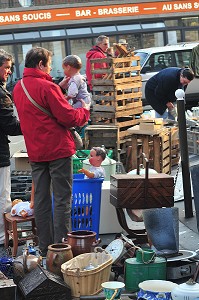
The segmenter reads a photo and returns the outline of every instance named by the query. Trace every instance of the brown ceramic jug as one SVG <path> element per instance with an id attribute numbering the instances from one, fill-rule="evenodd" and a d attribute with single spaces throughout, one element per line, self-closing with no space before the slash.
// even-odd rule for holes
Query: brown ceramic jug
<path id="1" fill-rule="evenodd" d="M 63 243 L 56 243 L 58 244 L 53 244 L 48 246 L 48 250 L 46 258 L 46 266 L 47 270 L 62 277 L 61 266 L 64 263 L 73 258 L 73 254 L 71 248 L 71 246 Z"/>
<path id="2" fill-rule="evenodd" d="M 77 256 L 77 255 L 85 253 L 89 253 L 93 251 L 94 247 L 98 246 L 98 245 L 101 241 L 100 239 L 96 240 L 96 232 L 84 230 L 77 230 L 79 231 L 74 231 L 67 233 L 67 239 L 63 239 L 64 242 L 70 245 L 71 245 L 73 254 L 73 256 Z"/>

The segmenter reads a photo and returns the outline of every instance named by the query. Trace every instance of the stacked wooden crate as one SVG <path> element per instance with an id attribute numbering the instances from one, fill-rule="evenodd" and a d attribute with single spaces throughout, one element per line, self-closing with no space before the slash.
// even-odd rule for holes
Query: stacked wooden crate
<path id="1" fill-rule="evenodd" d="M 163 128 L 154 132 L 145 130 L 140 130 L 139 126 L 136 126 L 129 129 L 128 131 L 131 132 L 131 151 L 128 166 L 129 164 L 129 170 L 137 169 L 137 156 L 144 152 L 149 161 L 149 167 L 155 170 L 160 173 L 170 174 L 171 170 L 171 163 L 170 146 L 171 142 L 170 135 L 170 130 L 167 128 Z"/>
<path id="2" fill-rule="evenodd" d="M 115 140 L 117 147 L 122 148 L 123 145 L 129 137 L 127 129 L 139 123 L 139 117 L 143 112 L 141 96 L 142 96 L 141 89 L 142 83 L 140 73 L 140 58 L 134 55 L 133 51 L 127 51 L 123 45 L 116 44 L 117 49 L 120 54 L 115 58 L 110 57 L 102 59 L 92 59 L 91 62 L 92 84 L 93 88 L 93 94 L 92 99 L 94 104 L 91 115 L 91 124 L 100 126 L 104 125 L 115 128 L 118 128 L 117 132 L 117 136 L 115 136 Z M 106 69 L 95 69 L 95 64 L 106 63 L 107 67 Z M 102 78 L 95 78 L 101 76 L 102 74 Z M 109 145 L 105 146 L 109 148 Z"/>
<path id="3" fill-rule="evenodd" d="M 179 162 L 180 157 L 180 153 L 179 136 L 179 131 L 178 127 L 174 126 L 175 127 L 171 127 L 170 130 L 171 146 L 170 144 L 171 152 L 170 150 L 171 156 L 171 167 L 177 165 Z"/>

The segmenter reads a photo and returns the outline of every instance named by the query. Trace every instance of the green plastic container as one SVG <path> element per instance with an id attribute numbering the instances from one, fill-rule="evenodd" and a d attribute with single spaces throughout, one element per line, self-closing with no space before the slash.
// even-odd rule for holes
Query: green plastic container
<path id="1" fill-rule="evenodd" d="M 79 169 L 81 169 L 83 166 L 83 161 L 88 158 L 90 154 L 90 150 L 77 150 L 75 154 L 72 158 L 73 162 L 73 174 L 77 174 Z M 114 157 L 113 156 L 113 150 L 108 150 L 107 156 L 110 158 Z"/>
<path id="2" fill-rule="evenodd" d="M 164 258 L 156 257 L 154 261 L 154 262 L 147 264 L 142 263 L 137 261 L 136 258 L 129 258 L 125 260 L 125 286 L 126 290 L 130 291 L 135 292 L 139 290 L 138 286 L 140 282 L 147 280 L 166 280 L 166 259 Z"/>

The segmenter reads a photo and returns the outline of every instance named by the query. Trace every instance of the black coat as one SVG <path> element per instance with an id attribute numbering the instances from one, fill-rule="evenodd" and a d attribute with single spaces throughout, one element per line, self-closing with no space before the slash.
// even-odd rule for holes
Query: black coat
<path id="1" fill-rule="evenodd" d="M 22 135 L 20 124 L 15 115 L 14 116 L 13 104 L 11 98 L 11 94 L 5 89 L 4 85 L 1 81 L 0 84 L 0 167 L 10 166 L 10 155 L 9 144 L 10 142 L 8 138 L 8 135 L 13 136 L 18 135 Z"/>
<path id="2" fill-rule="evenodd" d="M 186 86 L 183 87 L 181 83 L 180 82 L 180 75 L 182 68 L 171 67 L 162 70 L 147 81 L 145 88 L 145 95 L 147 102 L 151 105 L 153 109 L 161 115 L 164 113 L 167 108 L 167 104 L 168 102 L 172 102 L 172 103 L 176 101 L 175 92 L 177 89 L 181 89 L 185 90 Z"/>

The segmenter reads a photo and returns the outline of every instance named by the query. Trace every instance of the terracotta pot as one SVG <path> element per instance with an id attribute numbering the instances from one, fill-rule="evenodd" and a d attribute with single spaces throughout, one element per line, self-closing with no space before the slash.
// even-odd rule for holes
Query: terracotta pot
<path id="1" fill-rule="evenodd" d="M 59 243 L 57 244 L 53 244 L 48 246 L 48 250 L 46 258 L 46 268 L 53 273 L 58 275 L 62 277 L 61 266 L 64 263 L 73 258 L 73 254 L 71 248 L 71 246 L 63 243 Z"/>
<path id="2" fill-rule="evenodd" d="M 77 231 L 73 231 L 68 233 L 67 236 L 67 240 L 64 240 L 64 242 L 68 243 L 72 248 L 73 255 L 76 256 L 80 254 L 93 252 L 94 247 L 96 247 L 101 241 L 100 239 L 96 240 L 96 232 L 84 230 L 81 230 Z"/>

